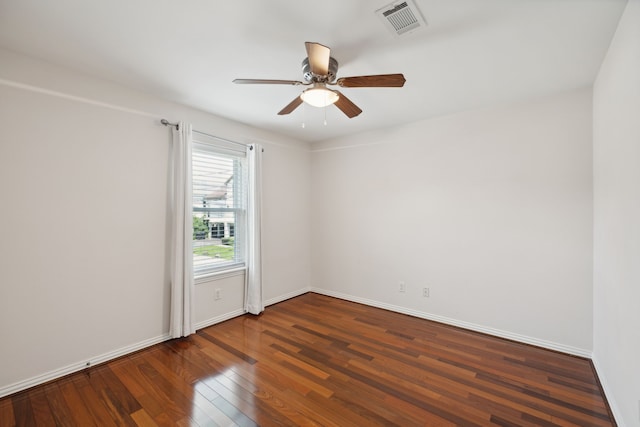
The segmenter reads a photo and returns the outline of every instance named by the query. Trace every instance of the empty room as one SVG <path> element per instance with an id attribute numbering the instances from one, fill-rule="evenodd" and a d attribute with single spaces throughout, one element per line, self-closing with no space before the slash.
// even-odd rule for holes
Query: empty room
<path id="1" fill-rule="evenodd" d="M 640 0 L 506 0 L 312 1 L 0 0 L 0 426 L 535 426 L 640 426 Z"/>

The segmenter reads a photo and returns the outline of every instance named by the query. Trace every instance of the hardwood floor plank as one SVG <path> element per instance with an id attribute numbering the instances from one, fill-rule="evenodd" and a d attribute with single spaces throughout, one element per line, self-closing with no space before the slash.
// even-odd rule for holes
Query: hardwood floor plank
<path id="1" fill-rule="evenodd" d="M 88 371 L 87 380 L 95 392 L 99 400 L 109 413 L 112 419 L 117 425 L 132 426 L 136 424 L 130 416 L 130 414 L 140 409 L 139 405 L 131 395 L 122 391 L 123 387 L 120 382 L 116 380 L 114 375 L 112 374 L 108 365 L 102 365 Z"/>
<path id="2" fill-rule="evenodd" d="M 13 405 L 13 411 L 15 419 L 15 426 L 36 426 L 36 423 L 32 406 L 31 402 L 29 398 L 29 391 L 23 392 L 9 398 Z M 40 391 L 44 392 L 43 390 L 44 386 Z"/>
<path id="3" fill-rule="evenodd" d="M 137 426 L 142 427 L 157 427 L 158 425 L 148 413 L 143 409 L 141 409 L 131 414 L 131 418 L 133 419 Z"/>
<path id="4" fill-rule="evenodd" d="M 152 356 L 145 359 L 147 363 L 141 363 L 138 367 L 142 373 L 148 380 L 152 388 L 157 394 L 161 402 L 169 403 L 164 412 L 176 422 L 187 422 L 187 418 L 197 423 L 206 423 L 211 421 L 206 413 L 193 404 L 193 397 L 194 391 L 192 386 L 183 382 L 168 368 Z"/>
<path id="5" fill-rule="evenodd" d="M 147 388 L 142 384 L 139 381 L 135 375 L 131 375 L 128 369 L 135 363 L 129 357 L 124 357 L 110 364 L 111 371 L 122 383 L 126 387 L 136 400 L 138 400 L 140 396 L 147 394 Z"/>
<path id="6" fill-rule="evenodd" d="M 98 393 L 91 385 L 89 381 L 90 375 L 87 371 L 72 375 L 70 378 L 74 383 L 85 405 L 98 426 L 112 427 L 116 426 L 116 422 L 112 417 L 108 409 L 104 404 Z"/>
<path id="7" fill-rule="evenodd" d="M 206 332 L 201 332 L 201 336 L 208 340 L 219 347 L 223 348 L 223 349 L 239 358 L 251 364 L 255 364 L 257 361 L 249 356 L 230 345 L 225 344 L 224 342 L 218 339 L 214 336 L 209 334 Z"/>
<path id="8" fill-rule="evenodd" d="M 32 390 L 27 393 L 30 400 L 33 412 L 35 424 L 39 426 L 55 426 L 56 422 L 43 389 L 38 389 L 36 390 Z"/>
<path id="9" fill-rule="evenodd" d="M 387 424 L 393 424 L 397 421 L 398 425 L 415 425 L 418 421 L 409 422 L 408 419 L 399 414 L 395 409 L 387 410 L 386 406 L 384 402 L 386 394 L 376 389 L 364 389 L 358 385 L 354 385 L 349 376 L 343 375 L 332 371 L 327 379 L 336 393 L 328 399 L 339 403 L 343 406 L 356 408 L 367 407 L 373 411 L 377 416 L 372 416 L 375 418 L 383 418 L 391 421 Z M 280 351 L 286 354 L 297 355 L 308 365 L 312 364 L 313 360 L 280 347 Z"/>
<path id="10" fill-rule="evenodd" d="M 59 387 L 59 382 L 55 382 L 44 385 L 43 389 L 50 407 L 51 408 L 51 412 L 55 420 L 56 425 L 71 426 L 78 426 L 78 423 L 74 420 L 72 411 L 67 404 L 63 395 Z"/>
<path id="11" fill-rule="evenodd" d="M 14 415 L 12 399 L 10 398 L 0 399 L 0 426 L 15 427 L 16 424 Z"/>
<path id="12" fill-rule="evenodd" d="M 290 388 L 291 381 L 268 369 L 258 371 L 251 366 L 238 365 L 231 369 L 245 380 L 255 386 L 252 393 L 255 397 L 270 407 L 286 425 L 323 425 L 312 418 L 307 418 L 299 408 L 305 406 L 300 402 L 304 402 L 307 391 L 303 395 L 297 390 Z M 324 418 L 325 414 L 319 414 L 318 418 Z"/>
<path id="13" fill-rule="evenodd" d="M 141 406 L 160 424 L 166 419 L 170 420 L 174 423 L 183 418 L 187 415 L 187 411 L 180 409 L 171 398 L 171 393 L 166 394 L 163 387 L 164 383 L 155 381 L 157 373 L 148 365 L 143 357 L 130 358 L 130 363 L 120 365 L 113 370 L 120 377 L 125 378 L 126 384 L 133 382 L 137 383 L 145 390 L 145 394 L 136 397 Z"/>
<path id="14" fill-rule="evenodd" d="M 282 351 L 277 351 L 272 355 L 275 359 L 280 361 L 281 364 L 285 364 L 291 367 L 295 366 L 298 370 L 298 372 L 306 373 L 310 376 L 323 380 L 329 379 L 330 375 L 326 372 L 297 358 L 293 357 Z M 271 347 L 276 350 L 276 347 Z"/>
<path id="15" fill-rule="evenodd" d="M 228 401 L 220 396 L 219 396 L 211 401 L 211 403 L 230 419 L 239 426 L 244 427 L 252 427 L 259 426 L 254 421 L 233 405 Z"/>
<path id="16" fill-rule="evenodd" d="M 260 316 L 244 315 L 207 328 L 189 337 L 169 341 L 0 400 L 0 426 L 78 425 L 83 426 L 277 426 L 589 426 L 602 427 L 615 425 L 590 361 L 421 319 L 316 294 L 310 293 L 271 306 Z"/>
<path id="17" fill-rule="evenodd" d="M 288 425 L 287 423 L 277 422 L 278 418 L 278 412 L 261 400 L 256 398 L 256 394 L 259 390 L 252 383 L 245 380 L 233 372 L 230 371 L 222 375 L 206 380 L 206 386 L 212 389 L 223 399 L 228 403 L 242 412 L 247 418 L 261 426 L 282 425 Z M 220 404 L 219 400 L 214 399 L 215 403 Z"/>
<path id="18" fill-rule="evenodd" d="M 234 421 L 229 417 L 224 412 L 219 409 L 219 407 L 212 402 L 207 399 L 201 394 L 197 392 L 193 394 L 192 400 L 194 405 L 201 409 L 203 413 L 205 413 L 212 423 L 216 425 L 233 425 Z"/>
<path id="19" fill-rule="evenodd" d="M 70 410 L 71 416 L 76 424 L 83 427 L 97 426 L 90 411 L 86 406 L 76 387 L 74 382 L 70 379 L 66 379 L 59 382 L 59 390 Z"/>

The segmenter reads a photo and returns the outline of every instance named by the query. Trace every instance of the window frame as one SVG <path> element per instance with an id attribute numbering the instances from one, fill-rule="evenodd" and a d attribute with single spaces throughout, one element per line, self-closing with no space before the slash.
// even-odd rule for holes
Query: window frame
<path id="1" fill-rule="evenodd" d="M 228 221 L 233 227 L 234 233 L 233 260 L 213 263 L 197 266 L 195 258 L 195 242 L 199 241 L 195 236 L 195 229 L 192 238 L 194 243 L 192 253 L 193 276 L 196 283 L 206 278 L 218 278 L 241 274 L 246 270 L 246 243 L 248 194 L 246 189 L 248 179 L 246 145 L 217 138 L 194 130 L 191 160 L 192 164 L 192 217 L 209 214 L 220 215 L 233 213 L 233 221 Z M 202 175 L 197 175 L 195 164 L 197 156 L 203 157 L 209 155 L 213 158 L 233 160 L 233 174 L 227 181 L 232 180 L 232 207 L 208 206 L 199 206 L 197 202 L 202 193 L 201 189 L 197 190 L 198 186 L 204 186 Z M 213 217 L 211 223 L 217 223 Z M 223 219 L 228 220 L 228 218 L 219 217 Z"/>

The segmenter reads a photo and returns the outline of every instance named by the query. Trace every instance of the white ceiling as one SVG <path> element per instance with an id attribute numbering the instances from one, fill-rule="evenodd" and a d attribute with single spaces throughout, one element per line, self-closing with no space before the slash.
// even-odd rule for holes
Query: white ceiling
<path id="1" fill-rule="evenodd" d="M 193 0 L 0 0 L 0 46 L 33 56 L 247 124 L 285 134 L 304 141 L 316 141 L 470 109 L 516 101 L 592 84 L 627 0 L 415 0 L 429 26 L 401 37 L 390 34 L 374 12 L 389 0 L 239 0 L 231 1 Z M 296 86 L 234 85 L 233 78 L 302 79 L 300 64 L 306 56 L 304 41 L 320 42 L 332 48 L 332 55 L 340 62 L 338 77 L 402 72 L 408 81 L 403 88 L 345 88 L 341 91 L 364 111 L 359 117 L 349 119 L 333 106 L 324 109 L 302 106 L 286 117 L 276 114 L 302 91 Z M 323 126 L 325 112 L 328 124 Z"/>

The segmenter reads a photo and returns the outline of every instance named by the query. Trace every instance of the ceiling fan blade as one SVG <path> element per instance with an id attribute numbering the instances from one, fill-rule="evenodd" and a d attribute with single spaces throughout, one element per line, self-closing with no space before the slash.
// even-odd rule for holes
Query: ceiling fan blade
<path id="1" fill-rule="evenodd" d="M 361 109 L 339 91 L 335 91 L 339 94 L 339 98 L 334 105 L 340 109 L 344 114 L 351 118 L 358 116 L 362 111 Z"/>
<path id="2" fill-rule="evenodd" d="M 306 42 L 305 44 L 309 61 L 310 69 L 312 73 L 320 76 L 324 76 L 328 74 L 329 70 L 330 52 L 330 48 L 327 47 L 318 43 L 310 42 Z"/>
<path id="3" fill-rule="evenodd" d="M 299 106 L 303 103 L 303 101 L 300 96 L 298 96 L 291 102 L 286 106 L 279 112 L 278 111 L 278 115 L 284 115 L 289 114 L 292 112 Z"/>
<path id="4" fill-rule="evenodd" d="M 385 75 L 355 76 L 351 77 L 339 78 L 336 83 L 342 87 L 402 87 L 406 81 L 403 74 L 387 74 Z"/>
<path id="5" fill-rule="evenodd" d="M 259 79 L 234 79 L 232 83 L 241 84 L 272 84 L 295 85 L 300 85 L 304 83 L 300 81 L 286 80 L 281 80 Z"/>

